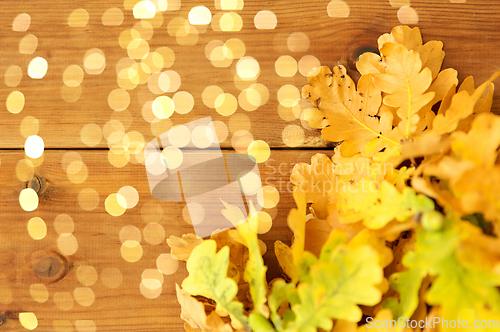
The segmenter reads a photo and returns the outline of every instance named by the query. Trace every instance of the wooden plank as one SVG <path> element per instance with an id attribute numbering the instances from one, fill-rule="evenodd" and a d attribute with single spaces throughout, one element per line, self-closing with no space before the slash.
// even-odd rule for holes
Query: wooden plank
<path id="1" fill-rule="evenodd" d="M 171 235 L 179 236 L 194 230 L 182 219 L 183 202 L 164 202 L 155 200 L 151 195 L 144 165 L 131 165 L 117 169 L 108 163 L 105 151 L 77 151 L 88 170 L 88 177 L 83 183 L 75 184 L 63 169 L 62 159 L 67 154 L 76 151 L 46 151 L 40 166 L 36 167 L 35 174 L 40 181 L 19 181 L 16 169 L 20 172 L 19 161 L 24 159 L 24 154 L 16 151 L 0 151 L 0 198 L 2 230 L 0 234 L 0 312 L 8 316 L 4 327 L 8 330 L 21 330 L 17 316 L 21 312 L 35 312 L 39 322 L 38 331 L 54 331 L 57 324 L 70 324 L 74 326 L 80 320 L 92 320 L 100 331 L 182 331 L 180 309 L 175 296 L 175 283 L 180 283 L 186 275 L 185 263 L 181 263 L 176 273 L 165 276 L 161 295 L 154 299 L 147 299 L 140 292 L 141 275 L 145 269 L 157 269 L 156 260 L 162 253 L 169 253 L 170 249 L 164 239 L 160 244 L 152 245 L 145 240 L 144 231 L 148 221 L 157 221 L 165 231 L 167 237 Z M 269 269 L 268 278 L 280 276 L 272 245 L 278 238 L 290 244 L 291 233 L 286 224 L 286 216 L 294 204 L 290 192 L 289 175 L 294 163 L 307 162 L 316 151 L 273 151 L 269 160 L 259 165 L 263 185 L 272 184 L 280 191 L 280 199 L 276 208 L 265 210 L 275 217 L 270 231 L 260 236 L 269 249 L 264 257 Z M 89 286 L 95 296 L 95 301 L 86 307 L 75 302 L 71 309 L 64 311 L 55 299 L 64 292 L 75 298 L 75 289 L 85 286 L 77 278 L 79 266 L 92 266 L 98 274 L 97 282 Z M 123 186 L 132 186 L 138 191 L 139 199 L 137 206 L 116 217 L 106 213 L 105 200 L 110 194 L 115 193 Z M 142 234 L 141 244 L 143 251 L 142 258 L 134 263 L 125 261 L 121 254 L 120 231 L 127 225 L 135 226 Z M 79 246 L 74 254 L 65 256 L 58 244 L 58 236 L 55 219 L 62 214 L 70 215 L 74 223 L 73 235 Z M 67 273 L 58 281 L 58 275 L 43 279 L 34 275 L 39 260 L 47 255 L 58 259 L 58 252 L 68 264 Z M 38 208 L 31 212 L 24 211 L 19 204 L 19 193 L 27 186 L 37 188 L 37 183 L 42 183 Z M 36 216 L 44 220 L 48 233 L 41 241 L 31 238 L 27 230 L 28 221 Z M 79 193 L 87 187 L 97 191 L 99 201 L 95 209 L 84 210 L 78 198 Z M 103 271 L 110 268 L 119 270 L 124 280 L 118 288 L 107 288 Z M 43 303 L 36 303 L 30 294 L 30 285 L 44 282 L 48 291 L 48 300 Z M 153 207 L 159 208 L 160 212 L 151 212 Z"/>
<path id="2" fill-rule="evenodd" d="M 94 123 L 102 128 L 109 119 L 115 118 L 125 123 L 127 131 L 140 131 L 147 141 L 153 138 L 150 125 L 140 113 L 144 102 L 158 97 L 143 84 L 129 91 L 131 101 L 127 110 L 120 113 L 112 110 L 108 104 L 108 94 L 118 87 L 116 65 L 119 60 L 127 56 L 127 52 L 119 46 L 118 39 L 122 32 L 133 27 L 136 22 L 130 10 L 124 10 L 125 20 L 120 26 L 103 26 L 101 18 L 106 9 L 113 7 L 123 8 L 123 0 L 62 1 L 46 0 L 36 5 L 11 0 L 1 1 L 0 31 L 3 45 L 0 49 L 0 74 L 2 78 L 7 68 L 14 65 L 19 66 L 23 74 L 20 85 L 13 87 L 0 83 L 0 148 L 23 148 L 25 139 L 20 132 L 21 121 L 27 116 L 35 116 L 39 122 L 39 134 L 49 148 L 86 148 L 80 137 L 80 131 L 85 124 Z M 176 71 L 181 77 L 180 91 L 187 91 L 194 97 L 194 108 L 189 114 L 172 116 L 173 124 L 180 124 L 208 115 L 227 124 L 232 118 L 222 116 L 202 102 L 202 93 L 207 86 L 216 85 L 237 98 L 240 92 L 234 82 L 236 60 L 227 68 L 215 68 L 205 55 L 205 48 L 210 41 L 238 38 L 246 45 L 246 55 L 255 58 L 260 66 L 260 75 L 256 81 L 266 86 L 269 93 L 269 101 L 253 112 L 248 112 L 239 107 L 235 114 L 249 116 L 232 119 L 233 123 L 243 127 L 251 125 L 250 131 L 255 139 L 263 139 L 276 148 L 284 146 L 282 134 L 287 125 L 301 123 L 289 113 L 285 120 L 279 117 L 277 93 L 282 86 L 291 85 L 299 89 L 308 82 L 300 72 L 289 78 L 279 76 L 275 70 L 275 62 L 281 55 L 291 55 L 297 62 L 307 55 L 313 55 L 324 65 L 346 64 L 352 72 L 357 48 L 376 44 L 377 37 L 399 23 L 397 15 L 398 9 L 385 0 L 371 0 L 347 1 L 350 6 L 349 18 L 332 18 L 327 15 L 328 2 L 316 1 L 306 3 L 280 0 L 271 2 L 246 1 L 242 10 L 236 12 L 242 17 L 243 27 L 239 32 L 214 31 L 210 25 L 205 32 L 200 34 L 198 42 L 193 46 L 180 45 L 168 32 L 168 23 L 179 17 L 187 18 L 189 10 L 201 2 L 186 0 L 178 11 L 168 11 L 163 14 L 163 24 L 154 30 L 154 36 L 148 41 L 151 50 L 168 45 L 175 53 L 175 63 L 168 69 Z M 443 66 L 457 68 L 461 79 L 473 74 L 480 83 L 497 69 L 500 62 L 500 29 L 495 25 L 500 14 L 498 1 L 482 0 L 453 3 L 449 1 L 413 0 L 411 4 L 418 14 L 420 27 L 425 41 L 436 39 L 443 41 L 447 56 Z M 82 67 L 84 54 L 91 48 L 100 48 L 106 57 L 106 67 L 101 75 L 84 74 L 79 101 L 68 103 L 61 98 L 63 72 L 70 64 Z M 256 14 L 263 9 L 274 11 L 278 24 L 274 30 L 256 30 L 253 20 Z M 31 79 L 27 74 L 28 63 L 37 55 L 48 60 L 48 72 L 42 80 Z M 7 113 L 5 102 L 11 91 L 21 91 L 27 100 L 21 114 Z M 68 15 L 77 8 L 84 8 L 89 14 L 89 22 L 84 28 L 74 28 L 67 25 Z M 19 43 L 28 32 L 38 37 L 38 46 L 33 54 L 19 54 Z M 24 12 L 31 16 L 31 24 L 27 32 L 12 32 L 12 22 L 17 15 Z M 304 147 L 325 147 L 317 131 L 305 129 Z M 308 37 L 310 47 L 299 41 L 291 51 L 286 45 L 291 33 L 302 32 Z M 214 7 L 214 1 L 204 2 L 214 15 L 224 13 Z M 107 147 L 107 142 L 103 139 L 96 147 Z M 301 109 L 308 107 L 308 101 L 300 101 Z M 231 147 L 230 136 L 222 145 Z M 492 110 L 500 112 L 499 105 L 495 103 Z M 175 93 L 164 94 L 171 97 Z M 497 90 L 495 98 L 500 96 Z"/>

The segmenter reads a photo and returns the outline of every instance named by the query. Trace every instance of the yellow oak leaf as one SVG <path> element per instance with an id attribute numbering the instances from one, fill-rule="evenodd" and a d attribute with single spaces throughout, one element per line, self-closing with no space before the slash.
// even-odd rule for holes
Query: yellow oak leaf
<path id="1" fill-rule="evenodd" d="M 388 33 L 381 35 L 378 39 L 378 43 L 379 49 L 382 49 L 385 43 L 397 43 L 402 45 L 409 50 L 413 50 L 417 47 L 422 45 L 422 39 L 419 27 L 411 28 L 405 25 L 401 25 L 393 28 L 390 34 Z"/>
<path id="2" fill-rule="evenodd" d="M 311 159 L 311 164 L 301 163 L 295 165 L 289 180 L 301 191 L 305 194 L 306 203 L 312 203 L 311 208 L 314 215 L 320 219 L 326 219 L 328 214 L 327 209 L 328 205 L 336 202 L 337 190 L 337 180 L 334 171 L 334 165 L 331 159 L 327 156 L 323 154 L 316 154 Z"/>
<path id="3" fill-rule="evenodd" d="M 456 130 L 461 120 L 465 119 L 474 113 L 475 107 L 478 103 L 481 100 L 490 93 L 489 90 L 492 89 L 491 82 L 500 76 L 500 70 L 491 76 L 487 81 L 482 84 L 471 94 L 465 89 L 461 90 L 452 97 L 451 102 L 448 108 L 440 111 L 433 121 L 432 130 L 428 131 L 429 133 L 440 134 L 445 134 Z"/>
<path id="4" fill-rule="evenodd" d="M 387 94 L 383 100 L 384 104 L 394 107 L 398 107 L 397 114 L 401 120 L 398 125 L 399 130 L 404 137 L 409 138 L 416 130 L 420 120 L 419 111 L 431 101 L 435 97 L 435 92 L 426 92 L 432 83 L 432 71 L 428 68 L 423 68 L 419 53 L 415 51 L 406 49 L 403 45 L 392 43 L 385 43 L 381 51 L 386 73 L 374 75 L 373 80 L 376 87 Z"/>
<path id="5" fill-rule="evenodd" d="M 190 234 L 185 234 L 180 238 L 175 236 L 171 236 L 167 239 L 167 243 L 171 249 L 171 254 L 175 259 L 183 261 L 187 261 L 192 251 L 195 247 L 203 242 L 203 239 L 196 236 L 195 234 L 189 233 Z"/>
<path id="6" fill-rule="evenodd" d="M 193 328 L 198 328 L 202 331 L 213 331 L 207 324 L 207 318 L 204 304 L 200 302 L 190 295 L 188 292 L 181 288 L 176 283 L 176 289 L 177 297 L 178 301 L 181 306 L 181 318 L 185 321 Z"/>
<path id="7" fill-rule="evenodd" d="M 382 65 L 382 61 L 381 57 L 377 54 L 371 52 L 367 52 L 360 55 L 359 59 L 356 63 L 356 68 L 361 75 L 374 74 L 384 73 L 386 68 Z"/>
<path id="8" fill-rule="evenodd" d="M 465 214 L 482 213 L 486 220 L 496 221 L 500 221 L 500 188 L 498 185 L 500 182 L 500 166 L 496 165 L 495 167 L 488 167 L 480 166 L 466 170 L 462 173 L 460 178 L 451 183 L 452 190 L 457 197 L 459 197 L 463 213 Z"/>
<path id="9" fill-rule="evenodd" d="M 351 78 L 347 75 L 346 70 L 343 66 L 335 66 L 332 71 L 327 67 L 323 67 L 311 72 L 308 78 L 311 85 L 303 87 L 302 96 L 309 99 L 317 108 L 308 110 L 305 115 L 305 119 L 315 125 L 319 125 L 323 128 L 322 133 L 323 138 L 335 142 L 343 141 L 340 148 L 344 156 L 349 157 L 360 152 L 365 156 L 371 156 L 386 147 L 397 145 L 399 137 L 394 137 L 392 126 L 393 117 L 390 112 L 379 113 L 381 102 L 381 91 L 374 86 L 372 75 L 363 75 L 358 82 L 357 90 Z"/>
<path id="10" fill-rule="evenodd" d="M 454 156 L 460 159 L 470 160 L 478 165 L 489 166 L 493 166 L 497 160 L 498 154 L 497 150 L 500 145 L 500 117 L 490 113 L 481 113 L 476 117 L 472 123 L 472 127 L 468 133 L 460 131 L 454 132 L 452 136 L 451 148 Z"/>

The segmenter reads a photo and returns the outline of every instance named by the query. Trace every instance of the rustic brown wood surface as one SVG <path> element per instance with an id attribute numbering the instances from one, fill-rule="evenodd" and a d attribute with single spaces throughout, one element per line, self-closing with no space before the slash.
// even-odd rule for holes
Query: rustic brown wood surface
<path id="1" fill-rule="evenodd" d="M 148 222 L 155 219 L 167 236 L 193 232 L 182 216 L 183 203 L 159 202 L 150 195 L 145 166 L 129 150 L 123 160 L 108 151 L 124 149 L 124 135 L 129 133 L 139 147 L 170 127 L 208 116 L 223 123 L 230 134 L 220 145 L 229 150 L 240 145 L 232 136 L 239 130 L 269 144 L 271 151 L 270 159 L 259 166 L 263 183 L 274 185 L 280 193 L 279 205 L 267 212 L 274 217 L 272 230 L 260 236 L 269 249 L 265 256 L 270 278 L 280 275 L 273 252 L 273 242 L 279 238 L 289 243 L 291 235 L 286 224 L 286 216 L 293 203 L 290 192 L 289 174 L 294 163 L 308 161 L 312 155 L 329 147 L 317 131 L 310 129 L 298 118 L 309 102 L 295 99 L 295 94 L 306 82 L 307 59 L 329 66 L 343 63 L 351 74 L 360 50 L 376 46 L 376 38 L 404 20 L 415 20 L 416 13 L 424 41 L 442 40 L 447 54 L 443 66 L 458 69 L 460 81 L 471 74 L 480 83 L 500 68 L 500 1 L 484 0 L 412 0 L 410 8 L 399 9 L 410 1 L 401 0 L 344 0 L 350 8 L 347 17 L 329 17 L 328 8 L 343 8 L 337 0 L 329 7 L 329 1 L 244 1 L 243 9 L 224 11 L 218 1 L 168 1 L 175 10 L 164 11 L 138 29 L 139 20 L 133 17 L 134 0 L 21 1 L 1 0 L 0 8 L 0 226 L 0 331 L 23 331 L 18 314 L 32 311 L 38 319 L 38 331 L 184 331 L 174 287 L 187 275 L 182 261 L 174 274 L 164 276 L 161 295 L 150 300 L 140 292 L 141 274 L 148 269 L 155 269 L 159 255 L 171 252 L 164 239 L 156 246 L 141 238 L 142 257 L 135 263 L 128 262 L 122 256 L 119 234 L 124 226 L 131 225 L 143 233 Z M 161 47 L 169 47 L 176 60 L 166 66 L 168 56 L 163 58 L 164 67 L 151 73 L 121 72 L 123 59 L 144 51 L 120 46 L 131 28 L 140 30 L 151 52 Z M 245 46 L 245 56 L 255 59 L 259 67 L 258 77 L 247 82 L 235 81 L 238 59 L 209 60 L 211 47 L 222 46 L 228 39 Z M 159 96 L 173 97 L 191 95 L 194 104 L 191 111 L 173 114 L 169 119 L 154 124 L 150 103 Z M 124 186 L 133 186 L 139 194 L 139 204 L 116 218 L 105 210 L 105 199 Z M 61 253 L 55 219 L 61 215 L 69 215 L 75 224 L 71 239 L 77 241 L 76 253 L 70 255 Z M 215 86 L 232 95 L 239 105 L 225 105 L 217 111 L 202 96 L 208 86 Z M 29 135 L 39 135 L 46 145 L 43 157 L 33 160 L 34 169 L 25 160 L 24 144 Z M 190 10 L 200 4 L 210 9 L 214 21 L 206 27 L 193 28 L 185 23 Z M 27 186 L 39 192 L 40 202 L 36 211 L 26 212 L 20 207 L 19 194 Z M 28 220 L 37 217 L 43 219 L 48 228 L 44 239 L 34 240 L 28 233 Z M 255 16 L 262 10 L 272 11 L 278 20 L 274 29 L 256 29 Z M 159 73 L 171 70 L 179 75 L 180 87 L 159 91 Z M 222 14 L 231 13 L 241 18 L 242 26 L 239 31 L 219 31 Z M 28 69 L 35 56 L 47 60 L 48 70 L 42 79 L 33 79 Z M 103 15 L 109 8 L 119 8 L 125 18 L 115 26 L 103 25 Z M 239 93 L 257 83 L 261 105 L 249 105 Z M 105 57 L 105 68 L 97 68 L 86 56 L 97 48 Z M 84 265 L 97 273 L 97 281 L 78 278 L 77 270 Z M 14 20 L 22 13 L 28 14 L 31 21 L 23 32 L 23 24 Z M 70 65 L 77 65 L 75 77 L 69 81 L 64 73 Z M 68 175 L 67 153 L 78 160 Z M 110 97 L 111 91 L 124 87 L 119 98 Z M 276 62 L 283 55 L 288 55 L 288 66 Z M 500 113 L 500 103 L 494 101 L 493 112 Z M 14 100 L 20 93 L 24 96 L 24 103 Z M 70 15 L 77 8 L 84 17 Z M 45 270 L 37 263 L 50 262 Z M 494 99 L 499 100 L 500 93 L 497 89 Z"/>

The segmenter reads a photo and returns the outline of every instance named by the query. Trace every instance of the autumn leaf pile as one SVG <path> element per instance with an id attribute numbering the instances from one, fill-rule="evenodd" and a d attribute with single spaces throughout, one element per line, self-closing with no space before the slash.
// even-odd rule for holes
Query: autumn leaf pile
<path id="1" fill-rule="evenodd" d="M 494 87 L 492 82 L 500 73 L 494 75 L 476 88 L 473 77 L 468 77 L 459 85 L 455 69 L 440 69 L 445 55 L 442 42 L 430 41 L 424 44 L 418 28 L 399 26 L 378 39 L 379 55 L 371 52 L 361 55 L 356 65 L 361 76 L 356 85 L 343 66 L 314 68 L 308 75 L 309 84 L 301 92 L 314 105 L 303 114 L 311 127 L 320 129 L 324 139 L 338 143 L 331 155 L 315 154 L 309 164 L 302 163 L 295 166 L 291 178 L 295 188 L 293 195 L 297 206 L 288 214 L 288 225 L 295 235 L 291 247 L 278 240 L 274 248 L 284 277 L 268 282 L 255 229 L 257 220 L 251 213 L 249 219 L 232 230 L 217 234 L 205 241 L 190 235 L 169 239 L 173 255 L 186 260 L 189 276 L 177 290 L 187 331 L 261 331 L 296 332 L 331 331 L 341 332 L 368 331 L 368 317 L 381 321 L 408 319 L 417 321 L 438 317 L 442 320 L 466 322 L 471 329 L 474 321 L 500 319 L 500 160 L 498 153 L 500 142 L 500 116 L 490 113 Z M 244 215 L 236 208 L 227 204 L 223 215 L 237 225 Z M 414 331 L 408 327 L 399 326 L 379 331 Z M 447 331 L 453 329 L 440 326 L 425 331 Z M 500 331 L 497 326 L 473 331 Z"/>

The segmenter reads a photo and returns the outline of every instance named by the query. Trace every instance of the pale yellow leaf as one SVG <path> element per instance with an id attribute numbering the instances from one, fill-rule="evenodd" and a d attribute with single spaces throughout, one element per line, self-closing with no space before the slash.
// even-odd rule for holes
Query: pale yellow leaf
<path id="1" fill-rule="evenodd" d="M 199 238 L 195 234 L 189 233 L 190 234 L 185 234 L 180 238 L 175 236 L 171 236 L 167 239 L 167 243 L 171 249 L 171 254 L 175 259 L 183 261 L 187 261 L 192 251 L 195 247 L 203 242 L 203 239 Z"/>

